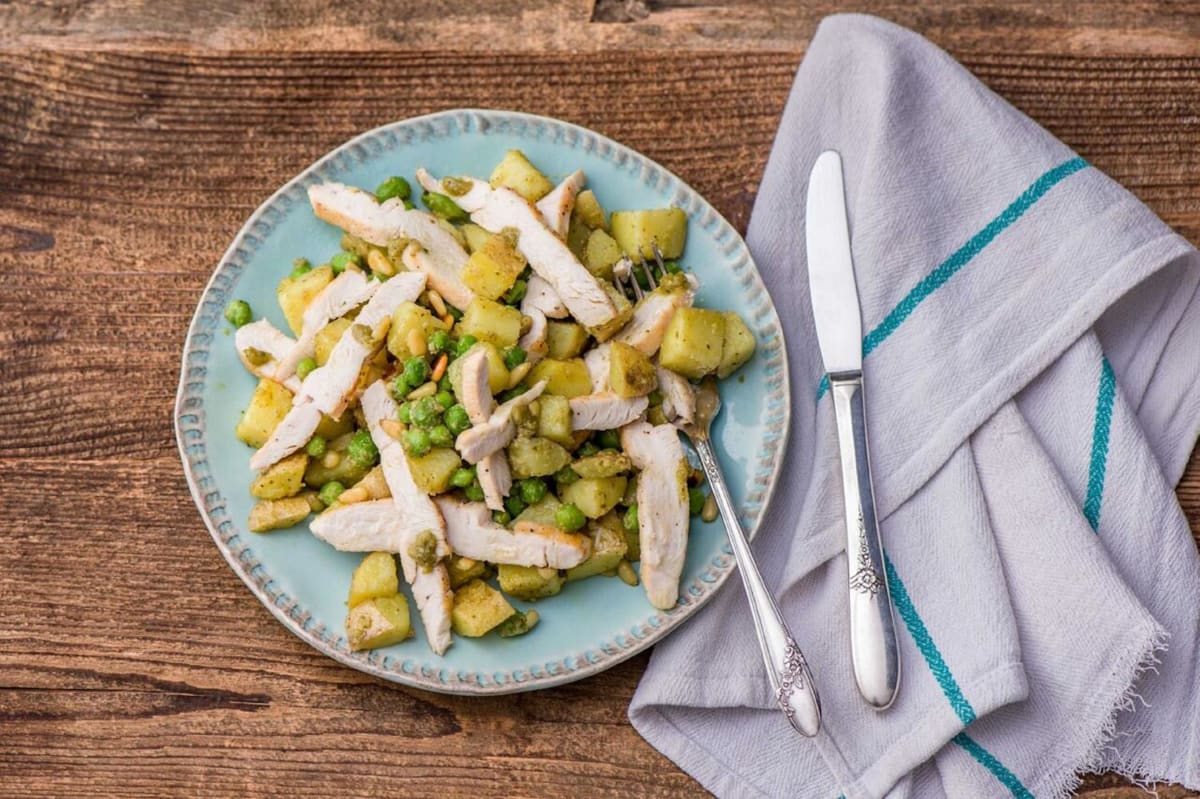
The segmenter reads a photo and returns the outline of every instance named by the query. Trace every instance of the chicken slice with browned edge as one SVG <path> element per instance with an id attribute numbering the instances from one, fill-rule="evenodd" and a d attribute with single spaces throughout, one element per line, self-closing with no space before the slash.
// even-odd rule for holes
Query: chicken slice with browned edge
<path id="1" fill-rule="evenodd" d="M 484 423 L 475 425 L 459 434 L 454 445 L 464 460 L 473 464 L 477 463 L 485 457 L 504 448 L 516 437 L 516 426 L 510 417 L 517 408 L 527 406 L 541 395 L 548 383 L 543 379 L 523 393 L 509 400 L 498 407 Z"/>
<path id="2" fill-rule="evenodd" d="M 585 535 L 567 532 L 554 528 L 543 528 L 536 532 L 522 529 L 510 530 L 494 521 L 490 511 L 483 503 L 463 501 L 445 494 L 435 500 L 446 522 L 447 538 L 456 555 L 493 563 L 562 569 L 571 568 L 583 562 L 591 553 L 591 539 Z"/>
<path id="3" fill-rule="evenodd" d="M 495 406 L 489 383 L 489 369 L 486 351 L 481 348 L 472 351 L 463 359 L 461 380 L 464 407 L 472 424 L 483 424 L 487 422 Z M 504 500 L 512 486 L 511 473 L 506 455 L 500 450 L 481 458 L 476 465 L 476 472 L 488 508 L 499 511 L 504 510 Z"/>
<path id="4" fill-rule="evenodd" d="M 665 610 L 675 607 L 678 597 L 679 583 L 686 555 L 689 519 L 688 495 L 686 479 L 688 468 L 678 431 L 671 425 L 654 426 L 644 422 L 637 422 L 621 429 L 621 442 L 625 452 L 640 471 L 637 484 L 638 521 L 641 552 L 641 578 L 650 602 L 657 608 Z"/>

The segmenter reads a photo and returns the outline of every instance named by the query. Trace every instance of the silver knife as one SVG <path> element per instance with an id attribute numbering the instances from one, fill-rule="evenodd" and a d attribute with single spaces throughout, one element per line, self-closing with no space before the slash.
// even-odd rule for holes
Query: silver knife
<path id="1" fill-rule="evenodd" d="M 895 620 L 887 582 L 876 513 L 868 450 L 862 366 L 862 324 L 848 232 L 841 157 L 836 151 L 825 151 L 817 158 L 810 175 L 806 206 L 806 238 L 809 281 L 817 337 L 835 410 L 844 493 L 848 571 L 851 656 L 857 687 L 868 703 L 880 710 L 890 707 L 896 696 L 900 672 Z"/>

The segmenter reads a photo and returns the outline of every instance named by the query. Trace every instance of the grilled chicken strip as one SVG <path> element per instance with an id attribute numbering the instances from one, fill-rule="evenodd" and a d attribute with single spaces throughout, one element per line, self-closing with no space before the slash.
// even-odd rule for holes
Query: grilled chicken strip
<path id="1" fill-rule="evenodd" d="M 560 238 L 565 239 L 567 235 L 571 214 L 578 194 L 585 184 L 585 177 L 582 170 L 576 170 L 535 205 L 546 226 Z"/>
<path id="2" fill-rule="evenodd" d="M 546 381 L 542 380 L 532 386 L 529 390 L 499 406 L 484 423 L 475 425 L 461 433 L 456 440 L 455 445 L 463 459 L 473 464 L 477 463 L 487 456 L 507 446 L 516 435 L 516 427 L 511 418 L 513 412 L 516 408 L 526 406 L 537 398 L 545 389 Z"/>
<path id="3" fill-rule="evenodd" d="M 688 496 L 686 480 L 688 469 L 682 446 L 676 429 L 670 425 L 653 426 L 644 422 L 638 422 L 621 429 L 622 448 L 640 471 L 637 484 L 638 517 L 641 552 L 641 578 L 650 602 L 657 608 L 665 610 L 675 606 L 678 596 L 679 582 L 685 560 L 689 519 Z"/>
<path id="4" fill-rule="evenodd" d="M 495 563 L 537 567 L 570 568 L 583 562 L 591 553 L 591 539 L 585 535 L 564 532 L 555 528 L 543 528 L 546 532 L 534 532 L 521 529 L 511 530 L 494 522 L 489 509 L 483 503 L 462 501 L 449 496 L 437 497 L 436 502 L 446 521 L 448 541 L 457 555 Z"/>

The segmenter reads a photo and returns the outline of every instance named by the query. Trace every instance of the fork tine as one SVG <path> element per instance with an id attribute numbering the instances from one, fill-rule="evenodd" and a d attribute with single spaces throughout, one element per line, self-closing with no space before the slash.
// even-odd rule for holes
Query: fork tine
<path id="1" fill-rule="evenodd" d="M 650 290 L 657 288 L 657 282 L 652 269 L 649 265 L 648 260 L 643 260 L 640 265 L 642 272 L 646 277 L 648 281 L 648 285 Z"/>
<path id="2" fill-rule="evenodd" d="M 665 276 L 666 272 L 664 261 L 661 251 L 657 245 L 656 241 L 652 241 L 652 249 L 657 266 L 659 275 Z M 652 288 L 657 288 L 657 284 L 652 278 Z"/>
<path id="3" fill-rule="evenodd" d="M 618 261 L 614 266 L 614 282 L 617 288 L 627 297 L 631 296 L 635 299 L 641 299 L 641 288 L 634 277 L 632 261 L 626 257 Z"/>

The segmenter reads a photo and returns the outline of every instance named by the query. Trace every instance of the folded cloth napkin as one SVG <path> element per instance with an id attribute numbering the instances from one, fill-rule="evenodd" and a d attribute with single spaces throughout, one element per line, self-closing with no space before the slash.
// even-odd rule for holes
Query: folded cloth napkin
<path id="1" fill-rule="evenodd" d="M 1200 558 L 1173 491 L 1200 429 L 1200 255 L 1132 196 L 988 89 L 939 49 L 912 33 L 871 16 L 841 15 L 823 21 L 799 70 L 751 219 L 748 243 L 779 310 L 790 360 L 793 429 L 777 492 L 753 548 L 810 663 L 823 700 L 824 727 L 814 740 L 796 736 L 774 705 L 739 582 L 732 579 L 705 610 L 657 648 L 629 711 L 633 724 L 648 741 L 717 794 L 729 796 L 847 797 L 1057 797 L 1070 793 L 1082 771 L 1097 769 L 1200 787 Z M 841 494 L 834 423 L 812 321 L 803 238 L 807 176 L 818 153 L 829 147 L 842 152 L 853 254 L 862 309 L 870 444 L 890 588 L 899 620 L 902 676 L 896 705 L 879 714 L 858 697 L 849 659 Z"/>

